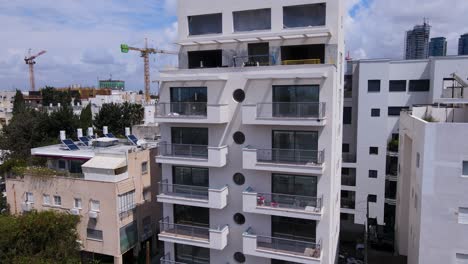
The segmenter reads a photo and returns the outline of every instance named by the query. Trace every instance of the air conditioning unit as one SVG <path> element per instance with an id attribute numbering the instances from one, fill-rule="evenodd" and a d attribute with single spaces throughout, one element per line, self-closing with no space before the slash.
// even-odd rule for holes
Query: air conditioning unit
<path id="1" fill-rule="evenodd" d="M 73 215 L 79 215 L 80 213 L 79 209 L 77 208 L 72 208 L 71 210 L 70 208 L 70 213 Z"/>
<path id="2" fill-rule="evenodd" d="M 94 211 L 89 211 L 88 214 L 89 214 L 89 218 L 93 219 L 97 219 L 98 217 L 98 212 Z"/>
<path id="3" fill-rule="evenodd" d="M 22 211 L 27 212 L 31 211 L 33 208 L 33 204 L 29 202 L 23 202 L 21 205 Z"/>

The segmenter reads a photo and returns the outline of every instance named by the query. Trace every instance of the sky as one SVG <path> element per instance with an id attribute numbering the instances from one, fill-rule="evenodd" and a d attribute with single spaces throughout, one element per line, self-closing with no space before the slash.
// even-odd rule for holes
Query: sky
<path id="1" fill-rule="evenodd" d="M 0 90 L 29 89 L 29 77 L 28 68 L 23 59 L 31 49 L 32 55 L 44 49 L 47 53 L 38 58 L 35 67 L 37 87 L 49 86 L 62 87 L 76 84 L 84 86 L 97 86 L 97 80 L 111 78 L 125 80 L 127 88 L 131 90 L 139 90 L 143 88 L 143 61 L 135 51 L 124 55 L 120 51 L 120 44 L 123 43 L 142 48 L 147 37 L 150 46 L 170 50 L 177 50 L 175 43 L 177 33 L 176 10 L 176 0 L 139 0 L 135 1 L 121 0 L 43 0 L 39 1 L 23 0 L 0 0 Z M 431 37 L 445 36 L 449 42 L 448 55 L 456 55 L 459 35 L 468 32 L 466 17 L 468 13 L 468 0 L 343 0 L 346 6 L 347 14 L 345 25 L 346 33 L 346 48 L 354 59 L 377 58 L 403 58 L 403 52 L 405 31 L 427 18 L 432 26 Z M 151 69 L 152 79 L 156 78 L 159 69 L 176 65 L 176 59 L 171 55 L 157 55 L 151 57 Z"/>

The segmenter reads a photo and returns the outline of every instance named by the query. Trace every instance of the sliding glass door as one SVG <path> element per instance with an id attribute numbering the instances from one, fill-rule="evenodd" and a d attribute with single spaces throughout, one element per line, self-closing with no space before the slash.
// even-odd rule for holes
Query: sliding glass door
<path id="1" fill-rule="evenodd" d="M 311 162 L 316 163 L 318 160 L 318 155 L 317 151 L 318 147 L 318 131 L 273 131 L 273 135 L 272 144 L 273 148 L 272 152 L 273 158 L 281 162 L 302 163 L 309 163 Z"/>
<path id="2" fill-rule="evenodd" d="M 208 169 L 206 168 L 189 167 L 185 167 L 173 166 L 173 190 L 176 194 L 192 198 L 208 199 L 208 188 L 209 184 Z"/>
<path id="3" fill-rule="evenodd" d="M 280 86 L 273 86 L 273 117 L 317 117 L 319 113 L 319 85 L 282 85 Z"/>
<path id="4" fill-rule="evenodd" d="M 172 153 L 177 156 L 181 156 L 194 157 L 204 158 L 208 157 L 208 128 L 198 128 L 176 127 L 172 127 L 171 130 L 172 149 Z"/>
<path id="5" fill-rule="evenodd" d="M 192 116 L 207 116 L 207 87 L 171 87 L 170 90 L 171 103 L 170 104 L 170 111 L 172 114 Z"/>
<path id="6" fill-rule="evenodd" d="M 285 174 L 272 174 L 272 201 L 277 203 L 284 207 L 298 208 L 315 207 L 317 206 L 317 177 L 313 176 L 287 175 Z"/>

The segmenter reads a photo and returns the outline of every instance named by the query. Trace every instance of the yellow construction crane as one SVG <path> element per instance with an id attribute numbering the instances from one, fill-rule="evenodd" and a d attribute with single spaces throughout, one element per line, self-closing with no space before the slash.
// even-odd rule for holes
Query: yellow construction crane
<path id="1" fill-rule="evenodd" d="M 46 53 L 46 51 L 44 50 L 35 55 L 31 56 L 31 50 L 29 50 L 29 57 L 25 57 L 25 63 L 30 66 L 29 67 L 30 79 L 31 91 L 35 91 L 35 84 L 34 73 L 34 69 L 35 59 L 40 56 Z"/>
<path id="2" fill-rule="evenodd" d="M 149 55 L 152 54 L 171 54 L 176 55 L 179 53 L 174 51 L 169 51 L 152 48 L 148 48 L 147 38 L 146 40 L 145 38 L 145 47 L 143 48 L 139 48 L 131 47 L 126 44 L 121 44 L 121 52 L 124 53 L 128 53 L 130 50 L 135 51 L 139 51 L 141 54 L 141 56 L 144 60 L 144 73 L 145 93 L 145 100 L 147 103 L 150 102 L 150 74 Z"/>

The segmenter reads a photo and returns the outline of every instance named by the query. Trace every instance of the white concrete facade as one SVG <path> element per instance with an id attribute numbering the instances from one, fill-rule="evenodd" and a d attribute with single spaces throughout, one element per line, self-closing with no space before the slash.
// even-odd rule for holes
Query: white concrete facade
<path id="1" fill-rule="evenodd" d="M 169 185 L 173 183 L 173 165 L 209 168 L 209 190 L 215 190 L 227 185 L 228 193 L 225 206 L 212 207 L 211 195 L 207 203 L 209 208 L 209 243 L 193 237 L 185 242 L 170 234 L 159 236 L 165 243 L 165 254 L 169 263 L 175 259 L 175 243 L 190 245 L 204 243 L 210 248 L 209 263 L 237 263 L 234 257 L 235 253 L 242 253 L 246 263 L 270 263 L 274 260 L 293 261 L 300 263 L 335 263 L 338 246 L 341 156 L 343 77 L 343 63 L 344 43 L 342 23 L 344 8 L 339 0 L 318 1 L 314 0 L 249 1 L 245 0 L 230 1 L 200 0 L 178 0 L 179 38 L 177 42 L 180 46 L 179 70 L 168 70 L 160 72 L 160 98 L 154 112 L 161 131 L 161 142 L 172 142 L 171 129 L 175 127 L 208 128 L 208 150 L 218 148 L 222 150 L 216 162 L 212 162 L 211 151 L 205 159 L 159 155 L 155 158 L 162 166 L 162 179 Z M 317 177 L 317 195 L 320 199 L 319 209 L 310 207 L 295 211 L 271 209 L 260 212 L 256 205 L 258 196 L 247 198 L 246 189 L 253 189 L 258 193 L 272 193 L 272 173 L 288 174 Z M 319 101 L 323 107 L 317 117 L 276 118 L 272 116 L 259 116 L 259 104 L 273 104 L 273 87 L 277 85 L 315 85 L 319 87 Z M 269 150 L 273 149 L 272 136 L 273 130 L 290 131 L 315 131 L 318 135 L 316 161 L 300 165 L 277 162 L 261 162 L 257 150 Z M 314 246 L 307 247 L 301 252 L 291 252 L 281 253 L 274 250 L 261 248 L 257 238 L 272 236 L 272 219 L 274 215 L 300 219 L 313 219 L 316 223 Z M 171 104 L 171 91 L 172 87 L 207 87 L 207 116 L 189 118 L 171 114 L 165 116 L 157 112 L 163 104 Z M 283 6 L 326 3 L 326 21 L 324 26 L 287 29 L 283 27 Z M 259 31 L 233 32 L 233 11 L 271 9 L 271 29 Z M 324 57 L 320 64 L 307 64 L 303 61 L 293 63 L 302 65 L 282 65 L 281 46 L 324 44 Z M 248 45 L 252 43 L 269 43 L 269 51 L 275 58 L 268 66 L 234 67 L 233 56 L 248 55 Z M 222 33 L 217 34 L 190 36 L 188 30 L 188 16 L 209 14 L 222 13 Z M 193 69 L 189 67 L 188 52 L 204 50 L 222 50 L 222 67 Z M 157 199 L 163 203 L 163 216 L 171 222 L 174 218 L 174 204 L 201 203 L 194 198 L 192 202 L 162 199 L 161 195 Z M 226 245 L 211 245 L 211 230 L 222 230 L 227 225 Z M 245 135 L 245 141 L 241 144 L 234 143 L 233 134 L 239 131 Z M 245 93 L 245 100 L 238 102 L 233 98 L 233 92 L 240 89 Z M 244 174 L 245 182 L 240 185 L 234 184 L 233 175 L 237 173 Z M 245 223 L 237 224 L 232 217 L 239 212 L 245 217 Z M 147 113 L 154 114 L 150 109 Z"/>

